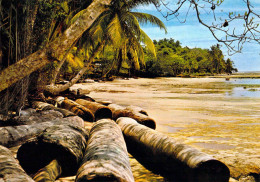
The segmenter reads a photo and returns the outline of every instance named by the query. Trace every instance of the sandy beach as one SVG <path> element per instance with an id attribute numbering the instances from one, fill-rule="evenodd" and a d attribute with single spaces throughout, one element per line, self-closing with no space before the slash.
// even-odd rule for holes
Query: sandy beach
<path id="1" fill-rule="evenodd" d="M 89 96 L 97 100 L 108 100 L 121 105 L 133 105 L 141 107 L 147 111 L 149 115 L 154 118 L 157 124 L 157 130 L 177 140 L 197 148 L 208 154 L 212 155 L 226 164 L 230 168 L 232 179 L 229 181 L 248 181 L 259 180 L 260 170 L 260 97 L 244 95 L 237 96 L 235 92 L 240 90 L 248 91 L 255 95 L 260 91 L 257 84 L 248 85 L 247 87 L 242 84 L 236 84 L 235 80 L 225 81 L 225 78 L 160 78 L 152 79 L 140 78 L 127 80 L 117 79 L 111 82 L 100 82 L 76 84 L 71 88 L 72 90 L 80 88 L 91 91 Z M 136 181 L 166 181 L 162 177 L 152 174 L 141 166 L 135 160 L 131 159 L 131 164 Z"/>

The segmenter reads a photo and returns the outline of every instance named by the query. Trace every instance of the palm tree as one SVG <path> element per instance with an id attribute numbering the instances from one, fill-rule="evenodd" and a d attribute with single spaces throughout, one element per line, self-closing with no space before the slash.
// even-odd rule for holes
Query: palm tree
<path id="1" fill-rule="evenodd" d="M 109 45 L 117 48 L 118 52 L 118 71 L 121 66 L 123 61 L 126 61 L 127 57 L 129 62 L 131 62 L 135 69 L 140 69 L 140 63 L 144 66 L 144 54 L 142 44 L 155 55 L 155 48 L 153 42 L 149 37 L 140 27 L 139 22 L 144 23 L 150 22 L 151 23 L 158 26 L 166 32 L 166 28 L 164 24 L 156 17 L 152 15 L 144 13 L 132 12 L 129 10 L 141 4 L 155 3 L 158 1 L 154 0 L 138 1 L 134 0 L 124 1 L 114 0 L 111 4 L 107 10 L 103 12 L 100 16 L 94 23 L 89 30 L 81 39 L 86 40 L 84 43 L 90 43 L 89 37 L 95 43 L 93 51 L 91 56 L 88 61 L 80 71 L 71 81 L 64 85 L 47 85 L 44 89 L 54 94 L 58 93 L 67 89 L 78 81 L 94 60 L 98 53 L 102 50 L 105 45 Z"/>
<path id="2" fill-rule="evenodd" d="M 84 11 L 81 17 L 79 18 L 68 28 L 59 37 L 52 41 L 42 49 L 40 49 L 34 53 L 27 56 L 16 63 L 10 66 L 4 70 L 0 72 L 0 91 L 4 90 L 21 79 L 27 76 L 33 72 L 41 68 L 47 64 L 55 60 L 60 56 L 63 55 L 70 46 L 88 29 L 99 16 L 103 12 L 108 8 L 106 6 L 110 4 L 112 0 L 94 0 Z"/>

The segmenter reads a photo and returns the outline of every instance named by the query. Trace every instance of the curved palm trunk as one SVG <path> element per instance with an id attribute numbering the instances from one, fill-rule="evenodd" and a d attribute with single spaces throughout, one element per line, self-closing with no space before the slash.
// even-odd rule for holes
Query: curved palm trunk
<path id="1" fill-rule="evenodd" d="M 66 50 L 88 29 L 100 14 L 106 10 L 106 5 L 110 4 L 111 0 L 94 0 L 91 4 L 86 10 L 84 14 L 59 37 L 52 42 L 46 47 L 34 53 L 12 65 L 7 68 L 0 73 L 0 91 L 4 90 L 21 79 L 25 77 L 35 71 L 41 68 L 48 63 L 57 58 L 61 55 L 63 55 Z"/>
<path id="2" fill-rule="evenodd" d="M 66 60 L 66 58 L 68 54 L 77 41 L 76 42 L 75 41 L 73 45 L 72 43 L 72 46 L 68 49 L 63 57 L 63 58 L 59 63 L 57 67 L 55 68 L 53 77 L 50 83 L 50 85 L 55 85 L 56 80 L 58 75 L 60 72 L 60 70 Z"/>
<path id="3" fill-rule="evenodd" d="M 63 85 L 48 85 L 43 88 L 44 90 L 49 92 L 53 94 L 55 94 L 54 95 L 66 90 L 77 82 L 89 68 L 91 64 L 94 60 L 94 59 L 97 55 L 102 49 L 105 44 L 105 41 L 102 42 L 102 43 L 98 45 L 98 46 L 92 54 L 92 55 L 89 60 L 89 62 L 84 65 L 84 66 L 73 79 L 69 82 Z"/>

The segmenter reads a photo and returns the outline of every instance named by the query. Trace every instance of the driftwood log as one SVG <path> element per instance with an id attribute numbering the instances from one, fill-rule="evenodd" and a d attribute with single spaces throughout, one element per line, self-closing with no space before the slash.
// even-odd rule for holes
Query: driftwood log
<path id="1" fill-rule="evenodd" d="M 3 182 L 33 182 L 33 180 L 29 177 L 18 163 L 16 159 L 13 156 L 12 152 L 8 149 L 0 145 L 0 181 Z"/>
<path id="2" fill-rule="evenodd" d="M 56 107 L 53 105 L 45 102 L 36 101 L 32 102 L 32 104 L 33 108 L 45 111 L 46 110 L 54 110 L 59 112 L 62 113 L 63 117 L 75 116 L 76 115 L 72 112 L 66 109 Z"/>
<path id="3" fill-rule="evenodd" d="M 12 126 L 0 127 L 0 145 L 2 145 L 6 147 L 10 147 L 17 146 L 23 143 L 27 140 L 31 138 L 40 133 L 47 128 L 54 125 L 59 125 L 68 124 L 80 127 L 84 127 L 84 122 L 80 117 L 76 116 L 71 116 L 73 117 L 62 118 L 58 118 L 54 120 L 47 122 L 45 122 L 29 125 Z"/>
<path id="4" fill-rule="evenodd" d="M 60 112 L 52 110 L 42 111 L 37 111 L 34 109 L 30 109 L 26 110 L 22 110 L 20 116 L 16 116 L 8 121 L 6 124 L 9 126 L 25 125 L 29 125 L 39 123 L 52 121 L 56 119 L 62 119 L 63 117 L 63 116 Z"/>
<path id="5" fill-rule="evenodd" d="M 61 97 L 57 97 L 56 100 L 59 106 L 65 109 L 67 109 L 72 112 L 79 116 L 86 121 L 90 122 L 94 122 L 95 118 L 93 113 L 90 110 L 83 106 L 77 103 L 72 100 L 65 98 Z"/>
<path id="6" fill-rule="evenodd" d="M 112 119 L 112 112 L 108 107 L 103 105 L 99 103 L 89 101 L 82 99 L 77 99 L 76 102 L 77 103 L 81 105 L 82 105 L 87 108 L 93 113 L 94 113 L 96 121 L 97 120 L 107 118 Z"/>
<path id="7" fill-rule="evenodd" d="M 130 182 L 134 181 L 129 162 L 129 160 L 125 142 L 121 131 L 117 124 L 113 120 L 107 119 L 103 119 L 96 122 L 92 128 L 90 134 L 85 153 L 83 162 L 77 173 L 76 182 L 87 181 L 119 181 Z"/>
<path id="8" fill-rule="evenodd" d="M 142 108 L 137 106 L 129 105 L 131 106 L 127 106 L 126 109 L 131 110 L 133 112 L 142 114 L 148 116 L 148 113 Z"/>
<path id="9" fill-rule="evenodd" d="M 111 109 L 113 115 L 113 119 L 116 120 L 121 117 L 129 117 L 136 120 L 137 122 L 150 128 L 155 129 L 156 127 L 156 122 L 152 118 L 148 116 L 146 112 L 141 109 L 137 109 L 137 107 L 134 108 L 133 106 L 129 107 L 123 107 L 119 105 L 115 104 L 111 104 L 107 106 Z"/>
<path id="10" fill-rule="evenodd" d="M 120 126 L 124 134 L 127 145 L 128 151 L 142 164 L 147 168 L 154 172 L 171 179 L 170 181 L 188 181 L 211 182 L 228 182 L 230 177 L 230 172 L 227 166 L 221 162 L 206 154 L 201 152 L 196 149 L 184 144 L 176 142 L 175 140 L 169 137 L 147 127 L 139 124 L 134 120 L 130 118 L 124 118 L 122 117 L 117 120 L 118 125 Z"/>
<path id="11" fill-rule="evenodd" d="M 24 144 L 19 148 L 17 154 L 17 158 L 25 171 L 29 174 L 34 174 L 38 171 L 34 178 L 40 181 L 44 179 L 55 179 L 59 176 L 70 176 L 75 175 L 83 157 L 89 132 L 88 131 L 78 127 L 66 125 L 56 125 L 46 129 L 43 133 Z"/>

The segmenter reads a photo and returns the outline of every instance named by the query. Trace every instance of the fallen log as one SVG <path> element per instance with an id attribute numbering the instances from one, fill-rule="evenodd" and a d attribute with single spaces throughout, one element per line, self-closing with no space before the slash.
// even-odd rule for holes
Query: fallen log
<path id="1" fill-rule="evenodd" d="M 56 125 L 48 128 L 38 136 L 29 141 L 21 146 L 18 150 L 17 154 L 17 158 L 25 171 L 29 174 L 36 174 L 34 178 L 40 181 L 51 179 L 56 179 L 60 176 L 72 176 L 76 174 L 79 165 L 82 160 L 84 153 L 89 133 L 88 131 L 78 127 L 66 125 Z"/>
<path id="2" fill-rule="evenodd" d="M 21 115 L 20 116 L 16 116 L 8 121 L 9 125 L 8 123 L 9 126 L 26 125 L 36 124 L 39 123 L 52 121 L 56 119 L 62 119 L 63 117 L 63 116 L 60 112 L 52 110 L 42 111 L 36 112 L 36 109 L 34 113 L 31 108 L 28 113 L 27 110 L 23 110 Z"/>
<path id="3" fill-rule="evenodd" d="M 106 118 L 112 119 L 112 112 L 108 107 L 98 103 L 89 101 L 82 99 L 77 99 L 76 102 L 77 103 L 85 107 L 91 111 L 95 115 L 95 119 L 97 120 L 101 119 Z"/>
<path id="4" fill-rule="evenodd" d="M 116 104 L 111 104 L 107 106 L 112 110 L 113 120 L 116 120 L 121 117 L 129 117 L 136 120 L 137 122 L 150 128 L 154 129 L 156 128 L 156 124 L 154 120 L 148 116 L 144 114 L 140 113 L 140 110 L 131 108 L 131 107 L 126 108 Z"/>
<path id="5" fill-rule="evenodd" d="M 10 147 L 17 146 L 23 143 L 27 140 L 31 138 L 40 133 L 47 128 L 54 125 L 59 125 L 68 124 L 80 127 L 84 127 L 84 122 L 80 117 L 76 116 L 71 116 L 73 117 L 62 118 L 58 118 L 54 120 L 47 122 L 45 122 L 29 125 L 12 126 L 0 127 L 0 145 L 2 145 L 6 147 Z"/>
<path id="6" fill-rule="evenodd" d="M 77 173 L 76 180 L 77 182 L 84 181 L 121 181 L 130 182 L 134 181 L 133 175 L 130 167 L 128 155 L 124 139 L 122 133 L 120 129 L 114 121 L 110 119 L 103 119 L 96 122 L 92 128 L 90 134 L 83 160 L 82 164 Z"/>
<path id="7" fill-rule="evenodd" d="M 137 106 L 129 105 L 131 106 L 127 106 L 126 109 L 131 110 L 133 112 L 140 113 L 144 115 L 148 116 L 148 113 L 142 108 Z"/>
<path id="8" fill-rule="evenodd" d="M 57 98 L 56 99 L 56 100 L 59 106 L 63 108 L 67 109 L 72 112 L 81 117 L 84 121 L 93 122 L 94 122 L 95 117 L 94 116 L 94 115 L 90 110 L 83 106 L 69 99 L 63 98 L 64 97 L 59 97 Z"/>
<path id="9" fill-rule="evenodd" d="M 38 109 L 43 111 L 50 110 L 58 111 L 58 112 L 62 113 L 63 117 L 75 116 L 76 115 L 72 112 L 66 109 L 55 107 L 54 105 L 43 102 L 37 101 L 36 101 L 32 102 L 32 104 L 33 108 Z"/>
<path id="10" fill-rule="evenodd" d="M 33 182 L 32 178 L 28 176 L 22 168 L 18 163 L 16 159 L 13 156 L 12 152 L 8 149 L 3 146 L 0 145 L 0 181 L 3 182 Z"/>
<path id="11" fill-rule="evenodd" d="M 134 120 L 130 118 L 125 118 L 121 117 L 116 121 L 122 130 L 127 144 L 127 148 L 130 153 L 143 165 L 148 169 L 152 171 L 168 178 L 172 181 L 188 181 L 211 182 L 228 182 L 230 177 L 230 172 L 228 168 L 225 164 L 202 152 L 196 149 L 184 144 L 180 143 L 169 137 L 149 128 L 139 124 Z"/>

